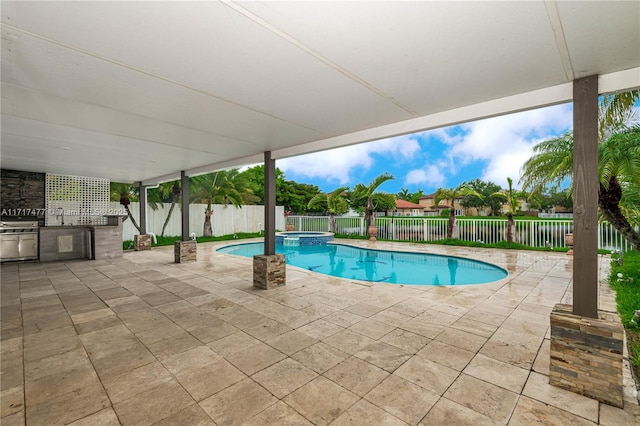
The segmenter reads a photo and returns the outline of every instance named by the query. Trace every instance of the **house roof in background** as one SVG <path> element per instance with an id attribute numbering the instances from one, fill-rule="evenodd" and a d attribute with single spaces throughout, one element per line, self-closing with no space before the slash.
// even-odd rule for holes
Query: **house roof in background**
<path id="1" fill-rule="evenodd" d="M 396 208 L 399 209 L 423 209 L 425 206 L 418 204 L 413 203 L 405 200 L 397 199 L 396 202 Z"/>

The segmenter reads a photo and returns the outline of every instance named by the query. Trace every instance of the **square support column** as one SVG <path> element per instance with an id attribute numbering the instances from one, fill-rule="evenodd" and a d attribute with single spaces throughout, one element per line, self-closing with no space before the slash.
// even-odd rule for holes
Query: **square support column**
<path id="1" fill-rule="evenodd" d="M 276 196 L 276 187 L 275 160 L 271 158 L 271 151 L 264 152 L 264 197 L 265 201 L 264 212 L 265 231 L 264 246 L 264 255 L 275 255 L 275 218 Z"/>
<path id="2" fill-rule="evenodd" d="M 271 158 L 271 151 L 264 152 L 264 175 L 265 181 L 264 196 L 265 200 L 264 215 L 265 230 L 264 247 L 264 254 L 255 256 L 253 262 L 253 285 L 258 288 L 265 289 L 275 288 L 286 284 L 286 264 L 284 255 L 276 254 L 275 247 L 275 219 L 276 195 L 275 160 Z"/>
<path id="3" fill-rule="evenodd" d="M 599 181 L 598 176 L 598 76 L 589 76 L 574 81 L 573 179 L 574 213 L 573 248 L 574 252 L 573 269 L 573 305 L 556 305 L 551 314 L 550 384 L 554 385 L 617 407 L 623 407 L 623 352 L 624 330 L 616 315 L 598 311 L 598 260 L 597 256 L 598 226 L 597 214 Z"/>
<path id="4" fill-rule="evenodd" d="M 147 233 L 147 187 L 141 184 L 140 182 L 139 187 L 139 194 L 140 216 L 140 234 L 143 235 Z"/>
<path id="5" fill-rule="evenodd" d="M 599 187 L 598 168 L 598 75 L 575 79 L 573 87 L 574 128 L 573 133 L 574 142 L 573 159 L 573 195 L 574 199 L 573 210 L 574 221 L 573 240 L 574 261 L 573 274 L 573 314 L 598 319 L 598 261 L 597 257 L 598 233 L 598 191 Z"/>
<path id="6" fill-rule="evenodd" d="M 181 225 L 182 241 L 187 241 L 190 239 L 189 232 L 189 197 L 190 191 L 189 182 L 189 178 L 184 171 L 181 171 Z"/>

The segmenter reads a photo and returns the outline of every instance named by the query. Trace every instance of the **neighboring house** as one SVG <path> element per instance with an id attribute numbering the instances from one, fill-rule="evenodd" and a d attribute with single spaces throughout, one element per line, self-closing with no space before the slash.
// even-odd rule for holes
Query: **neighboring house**
<path id="1" fill-rule="evenodd" d="M 518 201 L 518 209 L 523 212 L 526 212 L 531 210 L 531 208 L 526 198 L 519 198 Z M 501 206 L 501 208 L 500 212 L 503 216 L 507 214 L 509 210 L 508 204 L 506 203 Z M 492 209 L 488 209 L 489 213 Z"/>
<path id="2" fill-rule="evenodd" d="M 444 209 L 449 209 L 452 207 L 446 204 L 447 201 L 442 201 L 439 206 L 435 206 L 434 200 L 435 196 L 435 193 L 427 195 L 419 198 L 419 203 L 424 209 L 425 215 L 431 215 L 438 214 Z M 455 215 L 463 215 L 463 208 L 461 205 L 462 197 L 458 197 L 454 202 Z"/>
<path id="3" fill-rule="evenodd" d="M 424 206 L 420 204 L 416 204 L 405 200 L 398 199 L 396 202 L 396 208 L 393 213 L 394 216 L 422 216 L 424 212 Z"/>

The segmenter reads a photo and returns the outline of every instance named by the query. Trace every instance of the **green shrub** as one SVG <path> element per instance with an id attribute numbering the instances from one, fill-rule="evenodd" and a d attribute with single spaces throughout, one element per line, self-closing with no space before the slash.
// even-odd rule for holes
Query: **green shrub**
<path id="1" fill-rule="evenodd" d="M 627 339 L 630 359 L 637 376 L 640 376 L 640 325 L 635 317 L 635 312 L 640 309 L 640 253 L 634 251 L 630 251 L 623 254 L 621 262 L 619 255 L 612 255 L 613 258 L 610 277 L 610 284 L 616 293 L 616 300 L 617 310 L 619 314 L 623 325 L 627 332 Z"/>
<path id="2" fill-rule="evenodd" d="M 612 255 L 613 260 L 610 277 L 610 282 L 611 286 L 616 292 L 616 298 L 617 308 L 625 328 L 634 329 L 640 331 L 640 324 L 633 323 L 631 321 L 636 310 L 640 310 L 640 253 L 633 251 L 625 252 L 622 259 L 622 265 L 618 264 L 619 259 L 619 255 Z"/>

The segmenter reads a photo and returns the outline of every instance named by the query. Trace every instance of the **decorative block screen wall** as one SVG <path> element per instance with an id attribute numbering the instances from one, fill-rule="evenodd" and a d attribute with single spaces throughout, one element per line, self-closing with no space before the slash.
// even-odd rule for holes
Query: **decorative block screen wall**
<path id="1" fill-rule="evenodd" d="M 104 216 L 110 214 L 110 179 L 52 174 L 46 174 L 46 192 L 45 196 L 46 208 L 46 226 L 64 225 L 105 225 L 108 219 Z"/>

